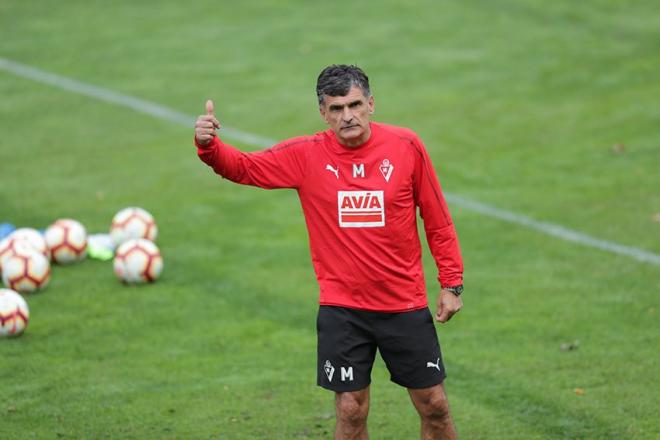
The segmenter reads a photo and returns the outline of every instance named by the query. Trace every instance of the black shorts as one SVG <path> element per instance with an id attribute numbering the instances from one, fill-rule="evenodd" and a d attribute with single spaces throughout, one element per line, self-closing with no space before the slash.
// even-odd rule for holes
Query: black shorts
<path id="1" fill-rule="evenodd" d="M 433 319 L 428 308 L 406 312 L 392 313 L 367 311 L 333 306 L 320 306 L 317 321 L 318 346 L 317 369 L 317 384 L 324 388 L 338 392 L 362 390 L 372 382 L 370 376 L 377 348 L 390 373 L 392 381 L 407 388 L 425 388 L 442 383 L 446 375 Z"/>

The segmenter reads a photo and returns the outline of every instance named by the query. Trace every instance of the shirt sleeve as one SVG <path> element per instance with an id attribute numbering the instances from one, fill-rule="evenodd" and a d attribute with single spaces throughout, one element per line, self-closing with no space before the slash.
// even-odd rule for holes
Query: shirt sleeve
<path id="1" fill-rule="evenodd" d="M 415 139 L 413 143 L 415 150 L 415 160 L 413 180 L 414 197 L 424 223 L 425 232 L 428 244 L 438 269 L 438 279 L 441 285 L 447 287 L 462 284 L 463 280 L 463 264 L 456 232 L 437 177 L 427 152 L 421 140 Z"/>
<path id="2" fill-rule="evenodd" d="M 221 176 L 236 183 L 255 186 L 266 189 L 287 188 L 299 188 L 304 179 L 306 162 L 306 142 L 304 138 L 285 141 L 265 150 L 254 152 L 243 152 L 215 137 L 209 146 L 203 148 L 195 141 L 198 151 L 199 158 Z"/>

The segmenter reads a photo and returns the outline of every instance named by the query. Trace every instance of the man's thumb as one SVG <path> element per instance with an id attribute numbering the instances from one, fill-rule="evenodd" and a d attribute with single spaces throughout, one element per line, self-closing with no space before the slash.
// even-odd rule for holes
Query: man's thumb
<path id="1" fill-rule="evenodd" d="M 209 115 L 213 116 L 214 114 L 214 104 L 212 100 L 207 100 L 206 103 L 206 109 L 207 115 Z"/>

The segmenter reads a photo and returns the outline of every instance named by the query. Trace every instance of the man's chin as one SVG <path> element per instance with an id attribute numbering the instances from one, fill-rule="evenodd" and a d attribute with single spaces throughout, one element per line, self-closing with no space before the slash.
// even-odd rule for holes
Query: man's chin
<path id="1" fill-rule="evenodd" d="M 355 127 L 350 129 L 344 129 L 340 130 L 337 137 L 342 144 L 347 145 L 353 145 L 357 143 L 363 143 L 364 131 L 359 128 L 359 127 Z"/>

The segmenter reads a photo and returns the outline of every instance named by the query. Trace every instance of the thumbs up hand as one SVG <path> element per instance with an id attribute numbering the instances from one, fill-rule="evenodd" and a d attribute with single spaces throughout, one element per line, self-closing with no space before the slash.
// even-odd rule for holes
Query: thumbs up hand
<path id="1" fill-rule="evenodd" d="M 215 130 L 220 128 L 220 124 L 214 114 L 214 104 L 212 100 L 207 100 L 206 105 L 206 114 L 198 116 L 195 125 L 195 137 L 199 145 L 204 147 L 207 146 L 216 135 Z"/>

